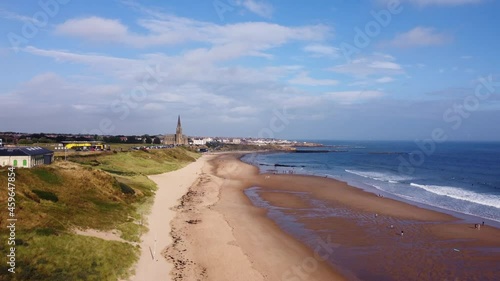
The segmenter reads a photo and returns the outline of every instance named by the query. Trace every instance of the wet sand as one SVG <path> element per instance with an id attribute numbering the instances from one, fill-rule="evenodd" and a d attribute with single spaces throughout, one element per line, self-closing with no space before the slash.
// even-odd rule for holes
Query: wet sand
<path id="1" fill-rule="evenodd" d="M 363 191 L 336 180 L 311 176 L 274 174 L 259 174 L 257 168 L 239 161 L 236 154 L 215 155 L 204 167 L 201 176 L 182 199 L 172 224 L 173 244 L 162 254 L 174 263 L 173 280 L 498 280 L 500 257 L 500 229 L 486 226 L 479 230 L 449 215 L 425 209 Z"/>

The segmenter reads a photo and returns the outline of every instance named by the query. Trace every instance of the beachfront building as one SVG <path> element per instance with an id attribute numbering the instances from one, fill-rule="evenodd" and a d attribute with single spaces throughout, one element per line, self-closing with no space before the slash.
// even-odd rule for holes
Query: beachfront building
<path id="1" fill-rule="evenodd" d="M 163 143 L 166 145 L 188 145 L 188 137 L 185 135 L 183 135 L 182 127 L 181 122 L 180 116 L 179 114 L 177 124 L 176 133 L 174 134 L 168 134 L 164 136 Z"/>
<path id="2" fill-rule="evenodd" d="M 81 150 L 101 150 L 110 149 L 110 146 L 105 144 L 101 141 L 62 141 L 62 142 L 58 144 L 53 148 L 56 150 L 72 149 Z"/>
<path id="3" fill-rule="evenodd" d="M 50 150 L 44 148 L 38 147 L 10 147 L 6 148 L 0 148 L 0 167 L 9 166 L 27 168 L 31 168 L 39 165 L 46 164 L 52 164 L 54 157 L 54 152 Z"/>

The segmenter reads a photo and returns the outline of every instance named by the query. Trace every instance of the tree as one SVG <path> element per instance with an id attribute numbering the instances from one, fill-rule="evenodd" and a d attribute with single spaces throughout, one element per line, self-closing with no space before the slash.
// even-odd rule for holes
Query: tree
<path id="1" fill-rule="evenodd" d="M 24 139 L 20 139 L 18 142 L 18 144 L 33 144 L 33 141 L 31 140 Z"/>
<path id="2" fill-rule="evenodd" d="M 214 148 L 218 147 L 222 145 L 219 141 L 211 141 L 213 142 L 208 142 L 207 141 L 206 146 L 210 148 Z"/>

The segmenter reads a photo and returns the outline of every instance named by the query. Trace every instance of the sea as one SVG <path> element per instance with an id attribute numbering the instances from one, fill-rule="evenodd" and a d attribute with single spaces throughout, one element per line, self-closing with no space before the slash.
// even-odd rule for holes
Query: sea
<path id="1" fill-rule="evenodd" d="M 335 178 L 351 185 L 380 195 L 423 207 L 451 214 L 461 218 L 475 221 L 479 218 L 500 226 L 500 142 L 448 142 L 444 143 L 397 141 L 307 141 L 322 144 L 322 147 L 298 147 L 296 152 L 255 153 L 244 156 L 241 160 L 258 166 L 262 172 L 288 173 L 312 175 Z"/>

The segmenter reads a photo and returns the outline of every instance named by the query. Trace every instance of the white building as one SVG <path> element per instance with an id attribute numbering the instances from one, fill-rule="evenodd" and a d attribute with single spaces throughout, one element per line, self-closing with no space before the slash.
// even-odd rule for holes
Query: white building
<path id="1" fill-rule="evenodd" d="M 14 147 L 10 148 L 0 148 L 0 166 L 9 166 L 27 168 L 31 168 L 39 165 L 46 164 L 51 164 L 53 161 L 54 152 L 50 150 L 44 148 L 38 147 Z"/>
<path id="2" fill-rule="evenodd" d="M 206 140 L 202 138 L 192 138 L 193 144 L 196 145 L 204 145 L 206 144 Z"/>

